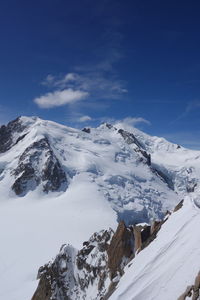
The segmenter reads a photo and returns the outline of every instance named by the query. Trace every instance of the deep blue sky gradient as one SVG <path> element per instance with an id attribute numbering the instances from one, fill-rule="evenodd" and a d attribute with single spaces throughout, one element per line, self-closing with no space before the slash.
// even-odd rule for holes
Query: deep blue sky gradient
<path id="1" fill-rule="evenodd" d="M 149 121 L 152 125 L 139 124 L 140 128 L 153 135 L 162 135 L 173 141 L 195 149 L 200 149 L 200 1 L 165 1 L 103 0 L 99 1 L 89 0 L 47 0 L 23 1 L 8 0 L 0 2 L 0 124 L 4 123 L 20 115 L 37 115 L 43 118 L 57 121 L 65 124 L 79 127 L 87 125 L 93 126 L 107 118 L 119 120 L 128 117 L 141 117 Z M 112 84 L 115 80 L 120 81 L 123 87 L 127 92 L 112 98 L 106 89 L 104 96 L 96 91 L 86 99 L 75 104 L 45 109 L 37 106 L 33 99 L 55 90 L 41 84 L 49 74 L 57 78 L 61 78 L 67 74 L 73 72 L 87 74 L 88 70 L 94 74 L 99 69 L 104 80 Z M 77 117 L 85 115 L 90 116 L 92 120 L 85 123 L 76 123 Z"/>

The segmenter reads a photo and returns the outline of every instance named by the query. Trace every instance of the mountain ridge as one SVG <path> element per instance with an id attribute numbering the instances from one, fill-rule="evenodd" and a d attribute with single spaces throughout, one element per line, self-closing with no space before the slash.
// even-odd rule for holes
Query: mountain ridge
<path id="1" fill-rule="evenodd" d="M 37 283 L 36 278 L 37 270 L 56 254 L 61 245 L 67 242 L 80 249 L 83 241 L 88 239 L 93 233 L 110 227 L 115 231 L 119 221 L 124 221 L 126 225 L 144 222 L 148 223 L 156 219 L 162 219 L 167 210 L 172 210 L 187 194 L 192 194 L 195 202 L 199 203 L 198 195 L 199 189 L 200 167 L 200 151 L 194 151 L 179 147 L 161 138 L 151 137 L 134 128 L 130 132 L 116 125 L 103 124 L 96 128 L 90 128 L 86 131 L 75 129 L 49 121 L 45 121 L 36 117 L 21 117 L 0 128 L 0 139 L 9 143 L 2 145 L 0 157 L 0 191 L 1 195 L 0 226 L 5 229 L 0 234 L 2 245 L 0 252 L 2 259 L 0 266 L 0 275 L 6 273 L 2 278 L 2 289 L 0 296 L 9 300 L 24 300 L 31 297 L 36 289 Z M 3 134 L 8 137 L 2 139 Z"/>

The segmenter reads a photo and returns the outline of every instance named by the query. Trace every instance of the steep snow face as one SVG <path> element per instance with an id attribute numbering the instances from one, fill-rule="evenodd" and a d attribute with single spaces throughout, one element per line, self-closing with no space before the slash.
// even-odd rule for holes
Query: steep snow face
<path id="1" fill-rule="evenodd" d="M 183 207 L 179 210 L 171 215 L 167 221 L 162 227 L 158 234 L 157 238 L 146 248 L 137 255 L 130 265 L 126 267 L 125 275 L 122 278 L 116 290 L 110 299 L 113 300 L 161 300 L 170 300 L 168 299 L 177 300 L 185 291 L 187 286 L 193 284 L 200 269 L 200 247 L 198 246 L 200 242 L 200 236 L 198 233 L 198 229 L 200 225 L 200 210 L 194 204 L 192 197 L 187 196 L 184 203 Z"/>
<path id="2" fill-rule="evenodd" d="M 178 193 L 183 197 L 189 192 L 194 192 L 192 191 L 200 192 L 200 151 L 196 151 L 187 149 L 179 145 L 168 142 L 166 139 L 159 137 L 153 136 L 155 137 L 150 136 L 135 128 L 130 130 L 140 142 L 144 150 L 151 154 L 152 167 L 158 171 L 160 175 L 165 177 L 171 187 Z"/>

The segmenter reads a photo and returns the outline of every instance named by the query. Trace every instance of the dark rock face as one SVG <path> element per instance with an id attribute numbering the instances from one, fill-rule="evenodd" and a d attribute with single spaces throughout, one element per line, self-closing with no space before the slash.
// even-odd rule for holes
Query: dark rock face
<path id="1" fill-rule="evenodd" d="M 74 289 L 76 284 L 74 276 L 74 267 L 76 250 L 72 246 L 64 245 L 61 249 L 59 254 L 55 259 L 53 263 L 50 263 L 40 268 L 38 272 L 38 279 L 40 279 L 38 287 L 35 293 L 32 298 L 32 300 L 66 300 L 71 299 L 69 294 L 73 295 L 73 291 L 76 295 L 76 291 Z"/>
<path id="2" fill-rule="evenodd" d="M 32 167 L 30 163 L 26 163 L 28 164 L 21 164 L 16 170 L 15 176 L 18 172 L 19 175 L 21 170 L 21 176 L 17 178 L 12 186 L 12 189 L 15 191 L 16 195 L 24 195 L 27 190 L 28 192 L 28 184 L 30 183 L 32 191 L 38 184 L 39 184 L 40 180 L 35 174 L 35 171 L 33 167 Z"/>
<path id="3" fill-rule="evenodd" d="M 89 240 L 83 243 L 83 248 L 79 251 L 68 245 L 62 246 L 60 252 L 52 263 L 50 262 L 39 269 L 38 275 L 39 283 L 36 291 L 31 300 L 70 300 L 75 299 L 80 300 L 84 299 L 97 300 L 107 300 L 115 290 L 116 286 L 124 272 L 124 268 L 134 257 L 135 253 L 141 251 L 151 243 L 156 237 L 163 223 L 167 220 L 167 215 L 163 221 L 154 221 L 151 226 L 147 225 L 134 225 L 127 227 L 122 220 L 114 234 L 113 229 L 103 230 L 98 233 L 94 233 Z M 178 300 L 184 300 L 188 294 L 194 295 L 199 295 L 200 279 L 200 275 L 198 275 L 194 285 L 188 288 L 186 292 Z M 192 300 L 197 300 L 196 296 Z"/>
<path id="4" fill-rule="evenodd" d="M 108 230 L 103 230 L 98 233 L 95 233 L 90 239 L 87 245 L 86 245 L 78 252 L 76 262 L 78 269 L 82 275 L 78 278 L 79 285 L 81 289 L 86 291 L 96 280 L 97 290 L 97 296 L 99 300 L 106 292 L 105 281 L 109 277 L 109 272 L 107 264 L 108 260 L 107 250 L 113 234 L 112 228 Z"/>
<path id="5" fill-rule="evenodd" d="M 139 252 L 149 245 L 156 237 L 157 233 L 161 227 L 161 221 L 154 221 L 152 225 L 152 226 L 147 225 L 141 226 L 142 225 L 137 225 L 133 226 L 134 239 L 135 243 L 134 248 L 135 254 L 137 251 L 137 253 Z"/>
<path id="6" fill-rule="evenodd" d="M 8 123 L 7 126 L 4 125 L 0 127 L 0 142 L 1 140 L 0 147 L 0 153 L 3 153 L 9 150 L 13 145 L 17 143 L 22 139 L 23 139 L 25 135 L 20 136 L 16 142 L 13 141 L 13 135 L 16 133 L 22 133 L 25 128 L 19 118 L 16 119 Z"/>
<path id="7" fill-rule="evenodd" d="M 167 183 L 168 187 L 173 190 L 174 190 L 174 184 L 172 179 L 163 172 L 156 167 L 158 166 L 153 165 L 152 169 L 157 175 L 161 177 L 162 180 L 163 178 L 163 181 Z"/>
<path id="8" fill-rule="evenodd" d="M 114 235 L 113 229 L 103 230 L 98 233 L 94 233 L 89 240 L 83 243 L 83 247 L 79 252 L 71 246 L 63 246 L 55 260 L 40 268 L 38 274 L 38 278 L 40 279 L 38 287 L 32 299 L 33 300 L 68 300 L 75 299 L 80 300 L 84 299 L 99 300 L 107 300 L 113 292 L 116 285 L 123 273 L 123 269 L 133 256 L 133 233 L 122 221 L 118 226 L 117 230 Z M 94 291 L 88 299 L 88 294 L 91 289 Z"/>
<path id="9" fill-rule="evenodd" d="M 142 156 L 145 158 L 147 165 L 149 165 L 150 167 L 151 163 L 151 155 L 149 154 L 144 150 L 142 145 L 138 140 L 133 134 L 126 131 L 122 129 L 119 129 L 118 132 L 124 139 L 127 144 L 133 144 L 137 145 L 138 149 L 136 150 L 143 155 Z"/>
<path id="10" fill-rule="evenodd" d="M 91 129 L 87 127 L 86 127 L 82 129 L 83 132 L 90 133 L 91 131 Z"/>
<path id="11" fill-rule="evenodd" d="M 181 200 L 176 206 L 174 209 L 174 213 L 175 212 L 182 208 L 184 200 Z"/>
<path id="12" fill-rule="evenodd" d="M 126 227 L 123 221 L 121 221 L 118 226 L 117 230 L 114 235 L 111 241 L 110 245 L 108 249 L 108 265 L 110 272 L 111 279 L 113 279 L 119 273 L 121 276 L 123 273 L 123 268 L 130 260 L 134 255 L 134 239 L 132 230 Z"/>
<path id="13" fill-rule="evenodd" d="M 98 233 L 96 233 L 85 243 L 82 249 L 78 251 L 69 245 L 64 245 L 61 249 L 55 260 L 40 268 L 38 273 L 39 283 L 37 290 L 33 296 L 32 300 L 65 300 L 76 299 L 78 300 L 87 299 L 87 293 L 90 288 L 97 288 L 91 299 L 102 299 L 108 287 L 104 285 L 107 278 L 108 281 L 109 273 L 107 265 L 108 258 L 107 253 L 107 248 L 109 247 L 109 243 L 113 235 L 113 231 L 110 229 L 108 230 L 103 230 Z"/>
<path id="14" fill-rule="evenodd" d="M 142 148 L 142 146 L 135 136 L 133 134 L 126 131 L 122 129 L 120 129 L 119 128 L 118 133 L 122 134 L 121 135 L 128 144 L 132 144 L 134 143 L 140 148 Z"/>
<path id="15" fill-rule="evenodd" d="M 197 183 L 195 182 L 196 183 L 190 182 L 192 183 L 189 182 L 186 188 L 188 193 L 194 192 L 196 187 L 197 187 Z"/>
<path id="16" fill-rule="evenodd" d="M 54 154 L 50 146 L 47 138 L 44 138 L 36 142 L 35 142 L 27 148 L 19 158 L 19 163 L 16 169 L 11 173 L 17 178 L 12 186 L 12 188 L 16 194 L 22 196 L 26 194 L 29 190 L 33 190 L 42 182 L 44 192 L 54 191 L 58 191 L 60 189 L 66 189 L 67 185 L 67 180 L 66 175 L 61 166 L 58 160 Z"/>
<path id="17" fill-rule="evenodd" d="M 185 300 L 189 298 L 192 300 L 198 300 L 200 295 L 200 272 L 199 272 L 195 279 L 195 281 L 193 285 L 187 287 L 186 290 L 177 300 Z"/>
<path id="18" fill-rule="evenodd" d="M 126 227 L 124 223 L 120 222 L 115 234 L 112 229 L 107 230 L 103 230 L 98 233 L 94 233 L 89 240 L 83 243 L 83 248 L 79 251 L 69 245 L 62 246 L 60 252 L 56 257 L 54 261 L 43 266 L 39 269 L 38 274 L 39 283 L 32 300 L 70 300 L 75 299 L 80 300 L 84 299 L 99 300 L 107 300 L 113 293 L 117 284 L 124 272 L 124 268 L 134 257 L 134 244 L 135 246 L 135 251 L 141 250 L 153 234 L 158 231 L 155 226 L 151 234 L 150 226 L 134 226 Z M 91 290 L 93 291 L 91 296 Z"/>

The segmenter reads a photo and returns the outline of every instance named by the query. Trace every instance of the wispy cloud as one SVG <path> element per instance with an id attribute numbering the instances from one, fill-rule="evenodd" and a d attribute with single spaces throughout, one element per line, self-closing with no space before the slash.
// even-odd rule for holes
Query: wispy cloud
<path id="1" fill-rule="evenodd" d="M 117 73 L 113 69 L 108 71 L 107 68 L 111 68 L 112 63 L 104 60 L 105 66 L 102 62 L 97 65 L 89 66 L 91 65 L 77 67 L 75 72 L 66 73 L 65 75 L 61 76 L 55 76 L 49 73 L 46 78 L 42 82 L 42 84 L 53 91 L 41 96 L 34 99 L 34 102 L 41 108 L 51 108 L 55 107 L 74 103 L 83 100 L 87 97 L 87 100 L 91 102 L 98 102 L 102 100 L 118 100 L 123 98 L 127 94 L 126 83 L 118 77 Z"/>
<path id="2" fill-rule="evenodd" d="M 100 121 L 110 123 L 118 127 L 126 130 L 130 132 L 133 127 L 136 127 L 141 124 L 151 125 L 151 122 L 141 117 L 127 117 L 123 119 L 117 120 L 113 118 L 109 118 L 105 117 L 100 119 L 102 120 Z"/>
<path id="3" fill-rule="evenodd" d="M 185 147 L 192 149 L 200 150 L 200 131 L 179 131 L 175 132 L 167 134 L 163 133 L 162 135 L 168 140 L 174 143 L 179 144 Z"/>
<path id="4" fill-rule="evenodd" d="M 67 104 L 72 104 L 76 102 L 80 101 L 84 99 L 88 96 L 88 93 L 80 90 L 74 90 L 70 88 L 62 90 L 57 90 L 53 92 L 49 93 L 34 99 L 34 102 L 41 108 L 50 108 L 54 107 L 63 106 Z"/>
<path id="5" fill-rule="evenodd" d="M 184 112 L 177 117 L 173 122 L 171 122 L 172 124 L 186 117 L 192 112 L 197 109 L 200 109 L 200 100 L 195 100 L 188 102 L 187 106 L 185 108 Z"/>
<path id="6" fill-rule="evenodd" d="M 197 108 L 200 108 L 200 100 L 196 100 L 189 102 L 185 110 L 185 113 L 186 115 Z"/>
<path id="7" fill-rule="evenodd" d="M 128 126 L 133 126 L 133 127 L 139 124 L 144 123 L 148 125 L 151 125 L 150 121 L 147 120 L 141 117 L 127 117 L 125 118 L 116 122 L 120 123 L 118 122 L 120 122 Z"/>
<path id="8" fill-rule="evenodd" d="M 70 67 L 70 72 L 61 75 L 55 74 L 48 74 L 46 78 L 40 83 L 44 86 L 49 89 L 49 93 L 35 99 L 34 102 L 41 108 L 51 108 L 58 106 L 72 104 L 76 103 L 73 110 L 77 110 L 78 104 L 81 108 L 81 103 L 86 104 L 86 103 L 91 104 L 103 102 L 106 103 L 110 103 L 114 100 L 123 99 L 127 93 L 126 82 L 120 78 L 116 65 L 122 57 L 121 48 L 122 39 L 123 37 L 119 29 L 118 23 L 111 21 L 105 26 L 102 34 L 99 38 L 100 44 L 91 56 L 90 63 L 86 62 L 81 65 L 73 66 Z M 85 99 L 87 96 L 87 101 L 80 101 Z M 103 5 L 102 9 L 104 9 Z"/>
<path id="9" fill-rule="evenodd" d="M 84 116 L 81 116 L 75 120 L 78 120 L 76 121 L 82 123 L 94 120 L 89 116 L 87 115 L 82 115 Z"/>
<path id="10" fill-rule="evenodd" d="M 79 72 L 74 72 L 68 73 L 61 77 L 55 77 L 49 74 L 45 80 L 44 80 L 42 84 L 52 88 L 56 88 L 61 90 L 64 89 L 71 89 L 75 91 L 83 91 L 88 93 L 92 99 L 119 99 L 123 95 L 127 93 L 127 89 L 125 87 L 125 83 L 121 80 L 117 78 L 116 74 L 106 74 L 106 72 L 97 68 L 99 67 L 94 67 L 90 69 L 86 67 L 86 68 L 79 69 Z"/>

